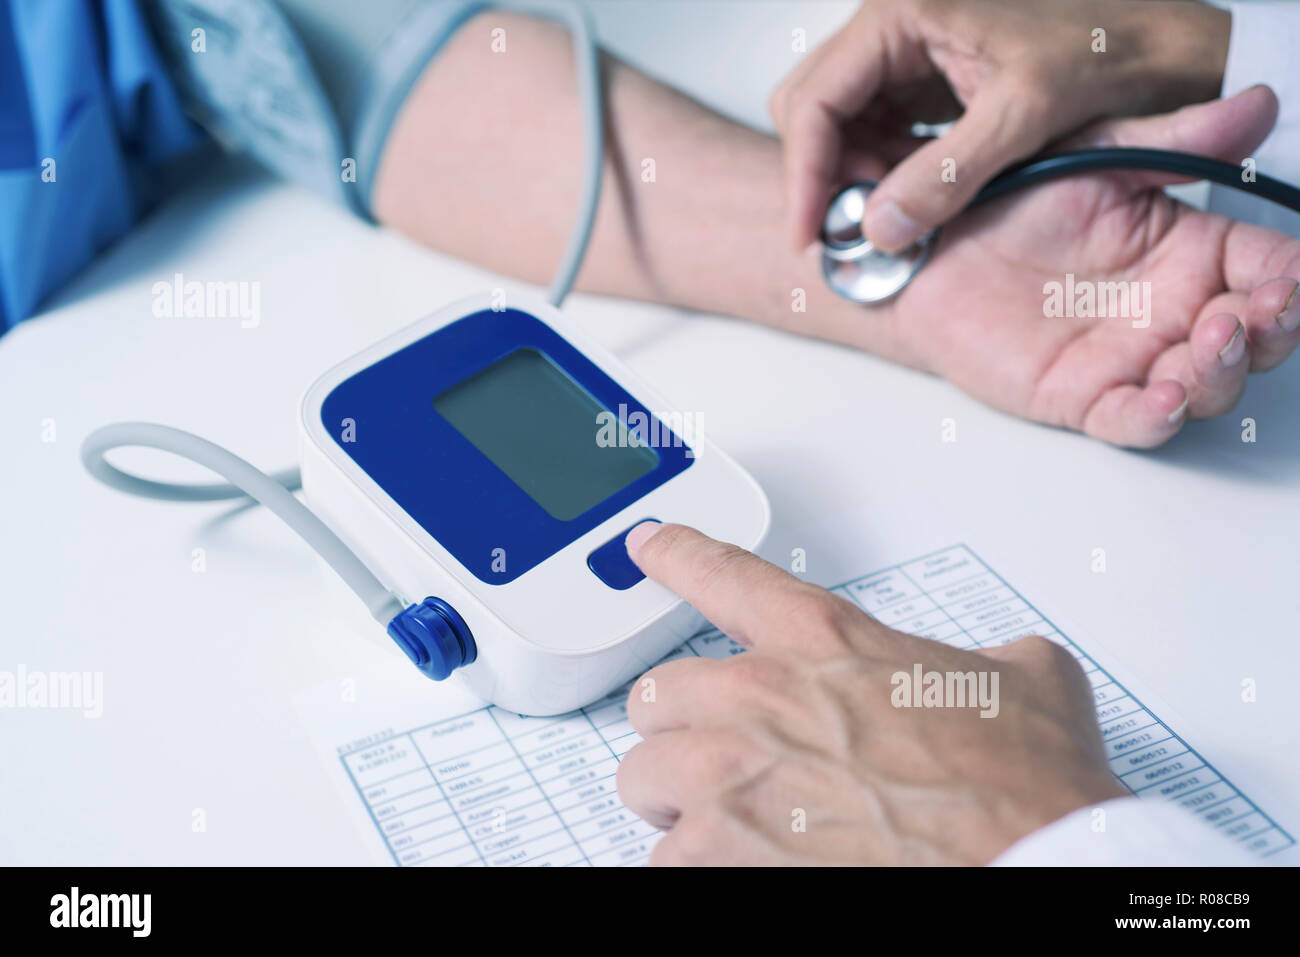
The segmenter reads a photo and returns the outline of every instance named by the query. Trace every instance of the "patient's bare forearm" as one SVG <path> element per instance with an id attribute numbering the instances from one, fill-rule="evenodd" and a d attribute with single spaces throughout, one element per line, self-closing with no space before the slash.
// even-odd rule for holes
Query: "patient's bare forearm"
<path id="1" fill-rule="evenodd" d="M 793 254 L 784 232 L 779 149 L 775 140 L 724 118 L 614 59 L 606 59 L 606 175 L 594 236 L 577 284 L 581 289 L 739 316 L 857 345 L 917 365 L 912 356 L 900 355 L 888 322 L 863 323 L 859 309 L 832 296 L 823 285 L 815 253 Z M 375 187 L 377 218 L 431 247 L 538 284 L 546 282 L 557 265 L 577 212 L 582 182 L 582 121 L 568 33 L 557 25 L 518 15 L 489 11 L 466 24 L 420 80 L 394 126 Z M 492 52 L 492 30 L 504 27 L 506 52 Z"/>

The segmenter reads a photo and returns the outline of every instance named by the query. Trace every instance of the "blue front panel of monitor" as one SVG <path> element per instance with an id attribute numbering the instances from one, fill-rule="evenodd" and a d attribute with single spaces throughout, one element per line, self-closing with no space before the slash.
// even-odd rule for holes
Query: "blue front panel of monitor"
<path id="1" fill-rule="evenodd" d="M 461 318 L 367 367 L 338 385 L 322 403 L 322 423 L 327 433 L 404 511 L 480 580 L 490 584 L 509 583 L 690 466 L 694 452 L 660 422 L 656 426 L 658 464 L 649 472 L 572 520 L 562 521 L 552 517 L 433 408 L 436 396 L 520 348 L 533 348 L 547 356 L 606 409 L 633 423 L 656 421 L 636 399 L 545 323 L 525 312 L 511 309 L 500 311 L 486 310 Z"/>

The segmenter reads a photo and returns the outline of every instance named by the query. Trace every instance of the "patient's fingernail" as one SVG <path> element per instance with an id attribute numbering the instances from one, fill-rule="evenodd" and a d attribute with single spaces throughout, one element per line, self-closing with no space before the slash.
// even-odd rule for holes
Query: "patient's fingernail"
<path id="1" fill-rule="evenodd" d="M 1239 321 L 1228 343 L 1217 353 L 1224 367 L 1231 367 L 1238 363 L 1246 355 L 1246 344 L 1243 327 Z"/>
<path id="2" fill-rule="evenodd" d="M 662 528 L 662 524 L 656 520 L 648 520 L 637 525 L 628 532 L 625 538 L 625 547 L 629 554 L 634 556 L 644 544 L 648 540 Z"/>
<path id="3" fill-rule="evenodd" d="M 1189 403 L 1189 399 L 1185 398 L 1178 408 L 1173 411 L 1168 417 L 1168 423 L 1172 425 L 1178 423 L 1187 413 Z"/>
<path id="4" fill-rule="evenodd" d="M 1297 296 L 1297 292 L 1300 292 L 1300 282 L 1293 289 L 1282 311 L 1276 316 L 1276 320 L 1283 330 L 1291 332 L 1300 327 L 1300 300 Z"/>
<path id="5" fill-rule="evenodd" d="M 917 240 L 924 233 L 924 228 L 909 216 L 893 201 L 885 201 L 870 211 L 863 223 L 863 233 L 873 245 L 885 251 L 897 251 L 905 248 Z"/>

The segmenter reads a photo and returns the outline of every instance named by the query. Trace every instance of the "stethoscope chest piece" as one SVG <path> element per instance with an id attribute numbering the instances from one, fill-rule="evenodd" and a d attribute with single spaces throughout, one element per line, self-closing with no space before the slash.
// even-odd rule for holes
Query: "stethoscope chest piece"
<path id="1" fill-rule="evenodd" d="M 913 278 L 930 256 L 936 233 L 932 231 L 902 253 L 892 254 L 878 250 L 863 236 L 861 228 L 866 202 L 876 183 L 860 182 L 842 189 L 831 202 L 822 226 L 822 267 L 825 278 L 832 291 L 847 299 L 864 304 L 883 302 L 898 294 Z"/>

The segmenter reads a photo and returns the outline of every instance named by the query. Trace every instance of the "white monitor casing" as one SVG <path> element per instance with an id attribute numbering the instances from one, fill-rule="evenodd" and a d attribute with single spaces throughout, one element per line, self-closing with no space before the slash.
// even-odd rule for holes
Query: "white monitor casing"
<path id="1" fill-rule="evenodd" d="M 301 402 L 301 466 L 304 495 L 310 508 L 352 549 L 390 590 L 412 603 L 434 595 L 453 605 L 468 625 L 477 648 L 476 661 L 454 672 L 479 698 L 524 715 L 558 715 L 586 705 L 636 677 L 703 626 L 702 617 L 676 595 L 648 578 L 622 591 L 605 584 L 587 566 L 588 555 L 646 517 L 693 526 L 713 537 L 753 551 L 769 531 L 770 510 L 764 493 L 749 474 L 702 435 L 691 435 L 689 444 L 695 455 L 691 465 L 513 580 L 503 584 L 488 584 L 469 571 L 356 463 L 322 422 L 322 404 L 336 387 L 365 368 L 458 319 L 493 308 L 500 302 L 487 293 L 451 304 L 339 364 L 314 383 Z M 546 303 L 512 294 L 508 306 L 528 313 L 550 326 L 663 422 L 673 422 L 673 409 L 621 362 Z M 399 649 L 377 627 L 374 634 L 392 650 L 395 666 L 410 667 Z"/>

